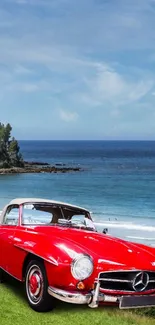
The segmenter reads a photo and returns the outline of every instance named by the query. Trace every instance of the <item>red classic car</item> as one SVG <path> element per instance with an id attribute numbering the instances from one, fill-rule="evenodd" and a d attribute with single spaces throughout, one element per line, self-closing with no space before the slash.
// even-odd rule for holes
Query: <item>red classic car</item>
<path id="1" fill-rule="evenodd" d="M 26 294 L 29 303 L 32 308 L 37 311 L 46 311 L 53 308 L 55 298 L 59 299 L 65 302 L 80 304 L 86 304 L 90 307 L 94 308 L 103 303 L 117 304 L 121 308 L 131 308 L 138 307 L 155 306 L 155 249 L 139 244 L 132 243 L 119 239 L 113 237 L 106 234 L 98 233 L 94 225 L 89 212 L 85 209 L 64 203 L 40 199 L 15 199 L 4 208 L 0 218 L 0 282 L 4 280 L 5 271 L 20 281 L 24 282 Z"/>

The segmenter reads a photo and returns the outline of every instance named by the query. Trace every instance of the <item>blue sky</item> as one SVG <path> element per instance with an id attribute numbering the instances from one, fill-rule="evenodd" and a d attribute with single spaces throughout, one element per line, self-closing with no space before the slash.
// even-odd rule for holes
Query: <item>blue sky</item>
<path id="1" fill-rule="evenodd" d="M 155 0 L 0 0 L 0 120 L 5 123 L 9 121 L 13 125 L 14 135 L 19 139 L 155 139 Z"/>

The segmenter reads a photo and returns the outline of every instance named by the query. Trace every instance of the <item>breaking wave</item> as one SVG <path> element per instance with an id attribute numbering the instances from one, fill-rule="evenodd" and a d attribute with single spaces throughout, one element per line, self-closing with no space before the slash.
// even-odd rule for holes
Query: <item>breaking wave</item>
<path id="1" fill-rule="evenodd" d="M 96 226 L 100 226 L 100 227 L 104 226 L 112 228 L 122 228 L 130 230 L 140 230 L 152 232 L 155 232 L 155 226 L 140 225 L 136 224 L 128 223 L 124 222 L 120 222 L 118 221 L 117 223 L 113 221 L 109 222 L 105 222 L 107 221 L 103 222 L 94 222 Z"/>
<path id="2" fill-rule="evenodd" d="M 131 241 L 147 244 L 153 246 L 155 246 L 155 222 L 154 225 L 149 225 L 140 223 L 140 220 L 137 220 L 137 224 L 135 221 L 135 223 L 124 221 L 94 221 L 95 225 L 99 232 L 106 228 L 108 230 L 108 234 L 117 237 Z M 150 221 L 148 220 L 150 224 L 151 220 Z"/>

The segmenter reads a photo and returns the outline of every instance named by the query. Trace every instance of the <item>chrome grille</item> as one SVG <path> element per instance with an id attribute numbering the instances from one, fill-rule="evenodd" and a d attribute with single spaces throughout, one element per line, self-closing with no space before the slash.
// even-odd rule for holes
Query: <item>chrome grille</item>
<path id="1" fill-rule="evenodd" d="M 101 272 L 99 275 L 100 284 L 100 288 L 105 290 L 112 291 L 118 291 L 123 292 L 121 291 L 128 292 L 143 292 L 151 290 L 155 290 L 155 272 L 137 270 L 135 271 L 129 271 L 105 272 Z"/>

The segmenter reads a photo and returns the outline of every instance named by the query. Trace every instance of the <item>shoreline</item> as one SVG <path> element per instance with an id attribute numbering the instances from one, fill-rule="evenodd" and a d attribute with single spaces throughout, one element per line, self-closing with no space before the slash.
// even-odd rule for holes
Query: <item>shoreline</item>
<path id="1" fill-rule="evenodd" d="M 0 168 L 0 175 L 15 174 L 21 174 L 40 173 L 62 173 L 79 172 L 83 170 L 79 167 L 65 167 L 65 165 L 63 164 L 56 164 L 56 166 L 52 166 L 49 164 L 45 162 L 37 162 L 31 161 L 33 162 L 25 162 L 24 161 L 25 165 L 24 167 L 16 167 L 4 168 Z"/>

